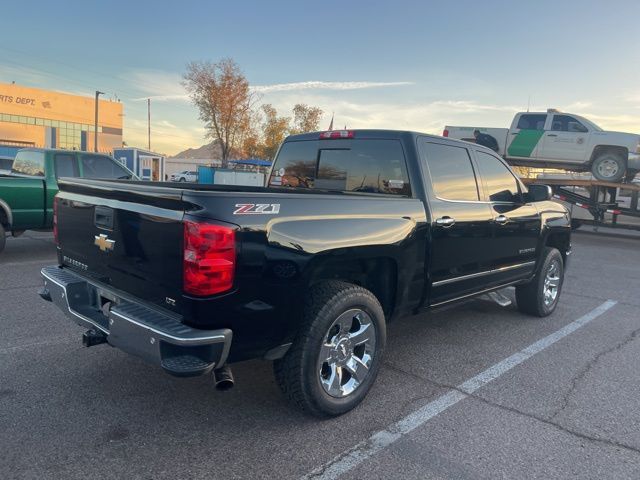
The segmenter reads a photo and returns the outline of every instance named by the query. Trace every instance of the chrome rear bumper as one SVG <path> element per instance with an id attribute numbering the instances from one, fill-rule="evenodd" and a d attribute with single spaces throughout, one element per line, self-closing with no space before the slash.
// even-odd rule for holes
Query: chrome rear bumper
<path id="1" fill-rule="evenodd" d="M 232 339 L 232 331 L 228 329 L 210 330 L 201 330 L 184 325 L 179 317 L 156 309 L 134 299 L 127 298 L 106 286 L 89 280 L 65 268 L 50 266 L 42 269 L 41 274 L 44 280 L 44 289 L 39 293 L 41 297 L 52 302 L 77 324 L 95 332 L 99 336 L 104 335 L 106 342 L 124 351 L 159 365 L 170 374 L 178 376 L 192 376 L 207 373 L 215 367 L 220 367 L 226 362 Z"/>

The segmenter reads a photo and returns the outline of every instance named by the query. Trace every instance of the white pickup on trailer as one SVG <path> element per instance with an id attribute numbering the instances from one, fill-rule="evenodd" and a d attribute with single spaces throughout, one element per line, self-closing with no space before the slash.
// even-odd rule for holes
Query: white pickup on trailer
<path id="1" fill-rule="evenodd" d="M 547 112 L 521 112 L 516 114 L 510 128 L 496 128 L 465 126 L 445 126 L 443 136 L 451 138 L 475 142 L 474 131 L 478 130 L 495 138 L 498 145 L 498 151 L 510 165 L 555 168 L 576 171 L 591 171 L 597 180 L 619 182 L 623 180 L 631 181 L 640 170 L 640 135 L 620 132 L 606 131 L 584 117 L 560 112 L 551 108 Z"/>

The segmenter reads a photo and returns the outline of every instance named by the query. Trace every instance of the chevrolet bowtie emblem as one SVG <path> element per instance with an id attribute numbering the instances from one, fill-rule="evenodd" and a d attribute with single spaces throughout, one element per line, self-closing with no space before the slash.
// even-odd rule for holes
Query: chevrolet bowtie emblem
<path id="1" fill-rule="evenodd" d="M 100 234 L 95 236 L 94 245 L 96 245 L 100 250 L 104 252 L 113 250 L 115 241 L 108 238 L 108 236 L 104 234 Z"/>

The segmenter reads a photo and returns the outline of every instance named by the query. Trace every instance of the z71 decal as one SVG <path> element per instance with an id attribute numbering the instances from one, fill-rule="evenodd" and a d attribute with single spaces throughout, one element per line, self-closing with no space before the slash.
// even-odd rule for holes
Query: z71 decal
<path id="1" fill-rule="evenodd" d="M 236 209 L 233 213 L 236 215 L 261 214 L 278 214 L 280 209 L 280 204 L 235 204 Z"/>

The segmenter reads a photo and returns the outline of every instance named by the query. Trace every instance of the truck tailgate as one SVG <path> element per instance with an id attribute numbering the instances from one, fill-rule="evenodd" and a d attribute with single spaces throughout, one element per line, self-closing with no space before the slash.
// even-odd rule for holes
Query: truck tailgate
<path id="1" fill-rule="evenodd" d="M 56 206 L 59 253 L 62 263 L 89 277 L 154 304 L 170 308 L 181 295 L 182 287 L 182 264 L 183 226 L 181 222 L 185 211 L 181 190 L 150 186 L 138 187 L 121 183 L 114 183 L 107 187 L 85 180 L 81 182 L 61 182 Z"/>

